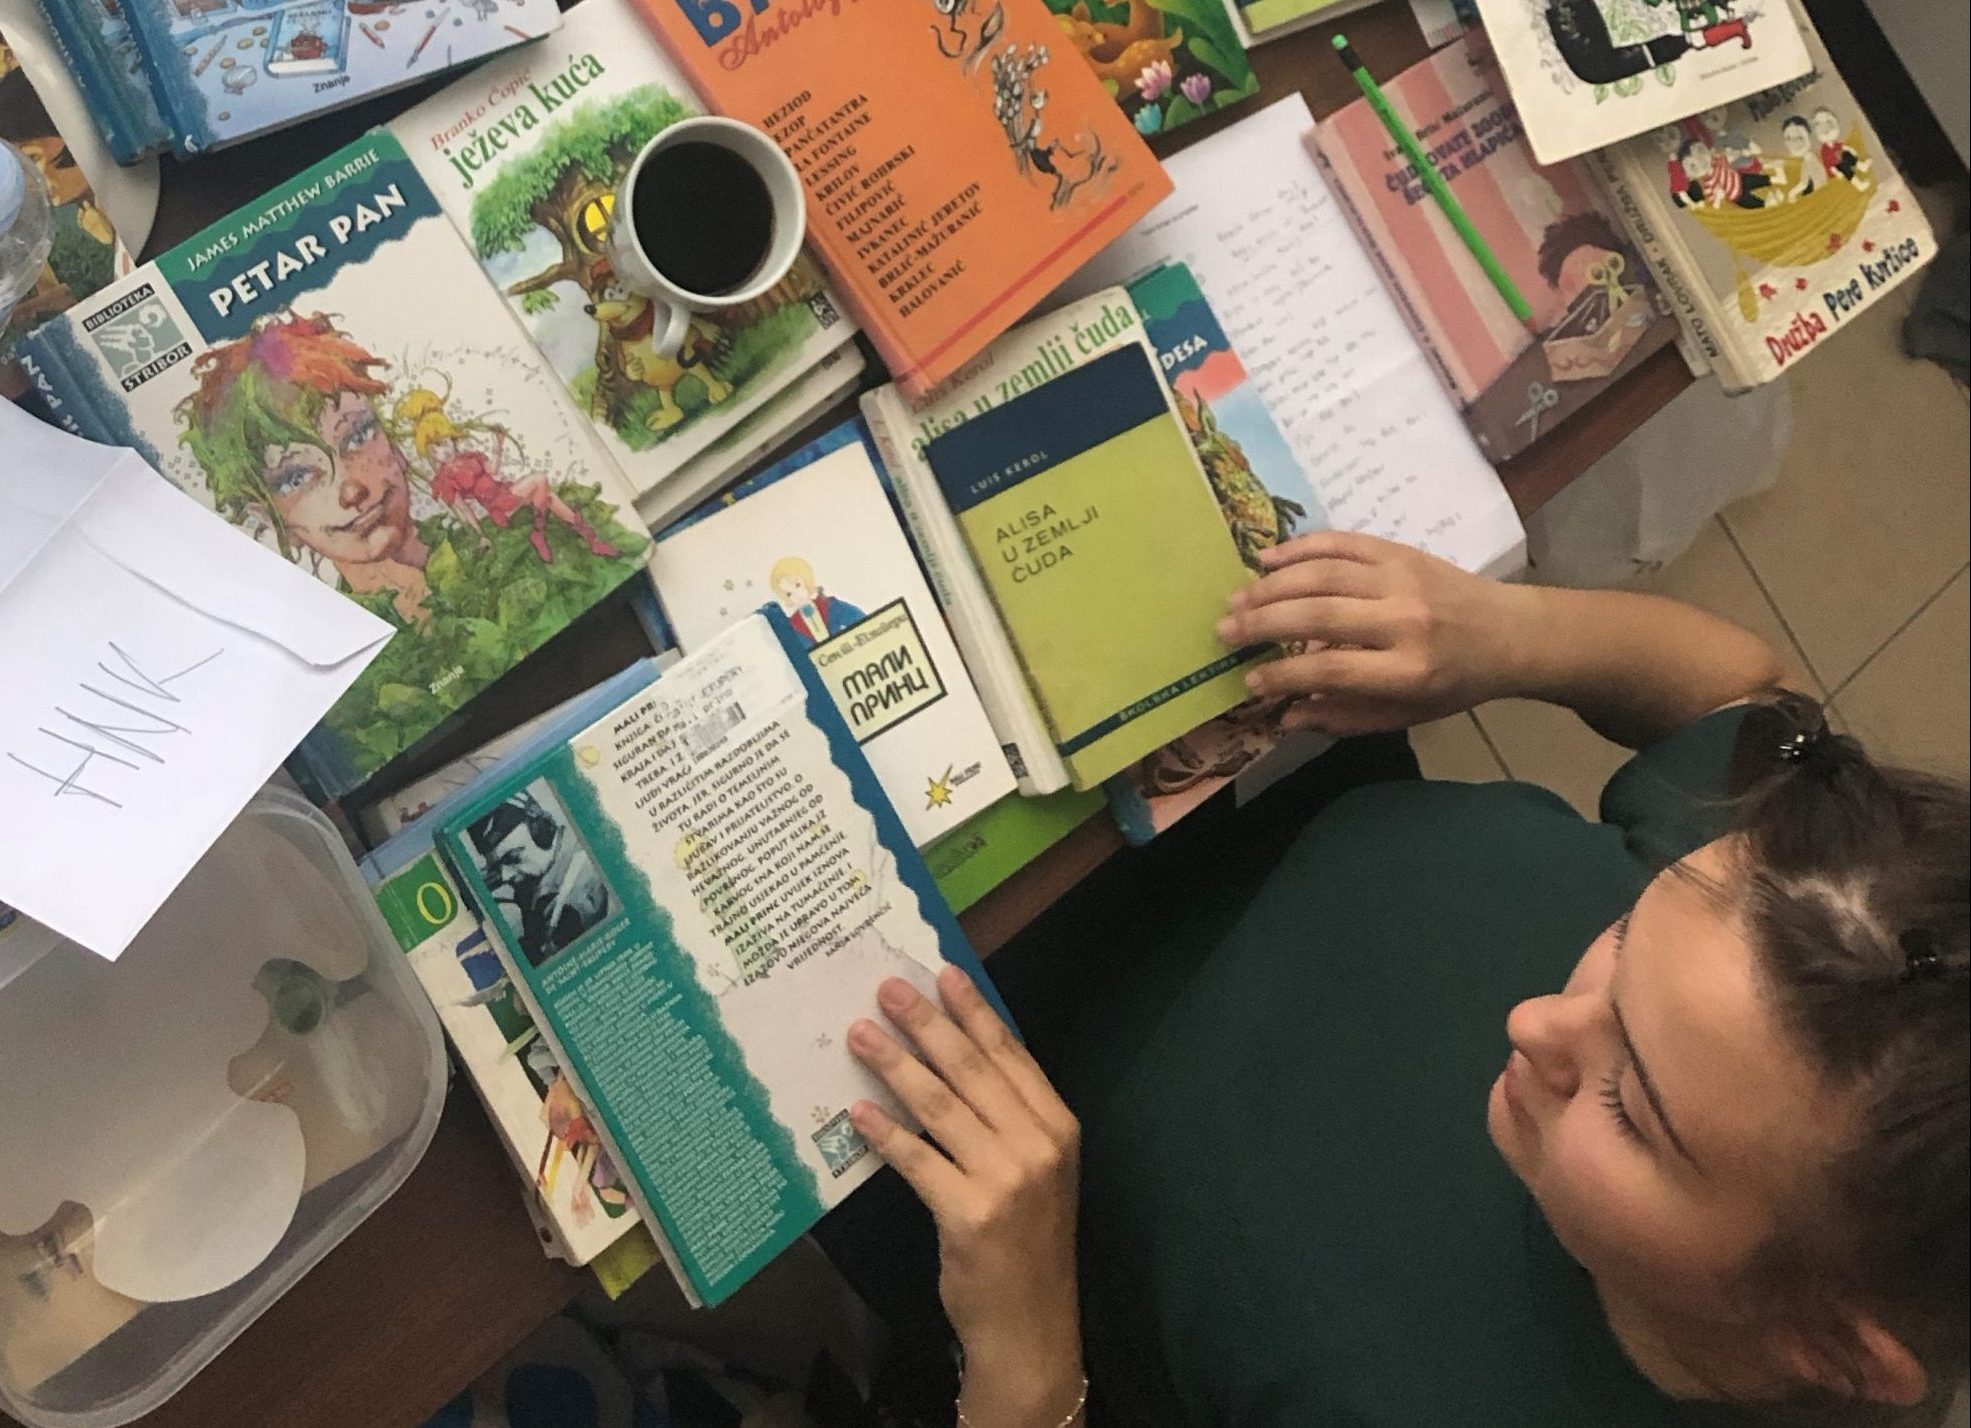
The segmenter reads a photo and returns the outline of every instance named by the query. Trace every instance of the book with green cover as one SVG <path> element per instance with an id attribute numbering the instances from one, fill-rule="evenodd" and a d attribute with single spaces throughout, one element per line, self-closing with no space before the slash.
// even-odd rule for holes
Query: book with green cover
<path id="1" fill-rule="evenodd" d="M 1076 788 L 1089 789 L 1169 741 L 1245 700 L 1244 670 L 1264 649 L 1226 650 L 1213 633 L 1230 594 L 1249 579 L 1193 448 L 1144 347 L 1132 344 L 1060 376 L 1005 406 L 985 412 L 930 441 L 925 453 L 989 587 Z"/>
<path id="2" fill-rule="evenodd" d="M 922 850 L 938 888 L 956 913 L 965 912 L 1101 810 L 1106 802 L 1099 793 L 1064 789 L 1046 796 L 1004 798 Z"/>

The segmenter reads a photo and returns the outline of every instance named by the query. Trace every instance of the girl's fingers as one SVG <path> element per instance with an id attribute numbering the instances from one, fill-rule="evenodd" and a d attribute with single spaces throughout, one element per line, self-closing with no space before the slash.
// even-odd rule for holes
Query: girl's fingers
<path id="1" fill-rule="evenodd" d="M 1386 602 L 1351 598 L 1318 597 L 1286 600 L 1235 610 L 1220 621 L 1215 630 L 1221 643 L 1235 650 L 1252 644 L 1306 641 L 1374 648 L 1388 648 L 1397 634 Z"/>
<path id="2" fill-rule="evenodd" d="M 1022 1120 L 1025 1107 L 1000 1067 L 988 1057 L 977 1041 L 907 981 L 891 977 L 878 988 L 878 1003 L 891 1021 L 909 1037 L 923 1057 L 989 1128 L 1007 1130 Z"/>
<path id="3" fill-rule="evenodd" d="M 1324 649 L 1281 658 L 1258 666 L 1247 675 L 1247 686 L 1255 696 L 1264 697 L 1346 694 L 1371 696 L 1397 692 L 1403 681 L 1403 665 L 1399 657 L 1385 651 L 1353 649 Z"/>
<path id="4" fill-rule="evenodd" d="M 1330 530 L 1308 534 L 1260 551 L 1259 560 L 1271 570 L 1302 561 L 1328 559 L 1369 563 L 1381 560 L 1406 548 L 1393 543 L 1360 533 Z"/>
<path id="5" fill-rule="evenodd" d="M 1386 591 L 1387 573 L 1375 565 L 1336 559 L 1315 559 L 1275 568 L 1233 593 L 1228 603 L 1232 610 L 1250 608 L 1278 601 L 1327 596 L 1350 597 L 1364 599 L 1376 598 Z"/>
<path id="6" fill-rule="evenodd" d="M 974 1111 L 945 1080 L 923 1064 L 886 1031 L 870 1020 L 861 1020 L 849 1029 L 849 1050 L 885 1083 L 896 1097 L 961 1167 L 974 1168 L 990 1158 L 992 1134 Z"/>
<path id="7" fill-rule="evenodd" d="M 1027 1108 L 1049 1129 L 1061 1134 L 1073 1131 L 1074 1117 L 1028 1050 L 963 970 L 953 965 L 940 974 L 938 986 L 946 1006 L 961 1027 L 1003 1073 Z"/>
<path id="8" fill-rule="evenodd" d="M 872 1101 L 860 1101 L 850 1108 L 850 1122 L 885 1162 L 894 1168 L 937 1218 L 942 1220 L 962 1194 L 963 1176 L 954 1164 L 934 1147 L 903 1127 Z"/>

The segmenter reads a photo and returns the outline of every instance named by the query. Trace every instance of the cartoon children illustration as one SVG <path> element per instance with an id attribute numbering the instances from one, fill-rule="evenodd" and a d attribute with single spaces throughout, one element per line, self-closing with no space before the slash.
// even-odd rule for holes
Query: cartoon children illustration
<path id="1" fill-rule="evenodd" d="M 1811 123 L 1825 175 L 1830 179 L 1839 176 L 1848 180 L 1859 191 L 1867 192 L 1873 185 L 1872 179 L 1866 176 L 1873 162 L 1860 157 L 1844 140 L 1840 120 L 1830 108 L 1823 106 L 1813 112 Z"/>
<path id="2" fill-rule="evenodd" d="M 509 477 L 502 473 L 509 439 L 504 427 L 478 422 L 454 423 L 444 409 L 445 398 L 425 388 L 415 388 L 397 402 L 394 419 L 409 428 L 415 453 L 431 467 L 431 493 L 486 542 L 475 505 L 497 526 L 506 527 L 523 505 L 533 508 L 532 545 L 544 564 L 554 559 L 546 534 L 549 515 L 571 528 L 598 557 L 611 558 L 620 553 L 556 493 L 543 473 Z M 490 432 L 494 444 L 491 458 L 467 442 Z"/>
<path id="3" fill-rule="evenodd" d="M 1691 179 L 1682 162 L 1681 154 L 1684 132 L 1677 124 L 1664 126 L 1654 131 L 1652 136 L 1665 162 L 1669 193 L 1680 202 L 1691 185 Z"/>
<path id="4" fill-rule="evenodd" d="M 1784 120 L 1781 127 L 1781 138 L 1788 155 L 1787 172 L 1796 176 L 1785 192 L 1786 201 L 1791 202 L 1815 191 L 1814 175 L 1810 159 L 1816 147 L 1810 122 L 1804 117 L 1796 114 Z"/>
<path id="5" fill-rule="evenodd" d="M 427 624 L 425 567 L 429 553 L 411 513 L 410 465 L 387 433 L 376 402 L 387 389 L 374 370 L 387 365 L 321 315 L 292 314 L 265 319 L 243 337 L 209 350 L 195 362 L 198 385 L 178 410 L 185 442 L 204 471 L 218 510 L 249 529 L 270 528 L 284 557 L 298 561 L 300 551 L 331 564 L 352 594 L 388 594 L 399 617 L 412 624 Z"/>
<path id="6" fill-rule="evenodd" d="M 1690 180 L 1679 201 L 1686 207 L 1708 206 L 1715 209 L 1730 204 L 1742 209 L 1759 209 L 1766 206 L 1773 178 L 1767 173 L 1741 170 L 1733 165 L 1722 148 L 1716 148 L 1704 138 L 1694 137 L 1685 141 L 1678 155 Z"/>
<path id="7" fill-rule="evenodd" d="M 1642 0 L 1651 11 L 1669 7 L 1673 12 L 1662 15 L 1659 34 L 1634 34 L 1638 14 L 1631 7 L 1611 5 L 1608 0 L 1548 0 L 1545 10 L 1547 24 L 1561 58 L 1575 77 L 1588 84 L 1611 85 L 1673 64 L 1688 53 L 1736 42 L 1749 49 L 1753 42 L 1748 18 L 1737 14 L 1739 0 Z M 1625 42 L 1616 42 L 1617 27 L 1623 32 Z"/>
<path id="8" fill-rule="evenodd" d="M 811 648 L 862 621 L 866 616 L 864 610 L 821 590 L 811 563 L 797 556 L 788 556 L 776 561 L 769 574 L 769 585 L 805 646 Z"/>

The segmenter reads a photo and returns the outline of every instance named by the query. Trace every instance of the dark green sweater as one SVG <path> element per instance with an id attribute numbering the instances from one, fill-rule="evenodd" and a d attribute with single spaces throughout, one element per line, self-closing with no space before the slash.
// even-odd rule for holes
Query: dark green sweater
<path id="1" fill-rule="evenodd" d="M 1607 787 L 1600 825 L 1583 819 L 1557 796 L 1525 784 L 1387 783 L 1344 796 L 1306 828 L 1217 936 L 1215 953 L 1175 998 L 1087 1127 L 1084 1254 L 1091 1362 L 1098 1384 L 1137 1421 L 1203 1428 L 1673 1428 L 1732 1421 L 1721 1409 L 1670 1402 L 1630 1367 L 1606 1326 L 1588 1277 L 1562 1250 L 1486 1135 L 1486 1098 L 1508 1052 L 1503 1022 L 1517 1001 L 1559 989 L 1586 946 L 1628 907 L 1657 867 L 1715 836 L 1737 712 L 1727 711 L 1693 725 L 1631 761 Z"/>

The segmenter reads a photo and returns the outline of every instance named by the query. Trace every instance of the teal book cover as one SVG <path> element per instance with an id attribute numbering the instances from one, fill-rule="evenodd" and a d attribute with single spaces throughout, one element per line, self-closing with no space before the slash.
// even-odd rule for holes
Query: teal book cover
<path id="1" fill-rule="evenodd" d="M 649 546 L 620 476 L 553 381 L 395 140 L 380 131 L 364 137 L 28 334 L 20 348 L 43 405 L 89 440 L 134 448 L 163 476 L 253 538 L 391 622 L 398 633 L 299 749 L 295 767 L 322 797 L 343 795 L 429 734 L 479 692 L 641 569 Z"/>
<path id="2" fill-rule="evenodd" d="M 1187 265 L 1167 264 L 1127 286 L 1242 562 L 1257 576 L 1262 550 L 1331 526 L 1324 505 Z M 1288 736 L 1279 723 L 1290 700 L 1254 700 L 1175 738 L 1105 784 L 1117 825 L 1132 844 L 1150 841 L 1260 761 L 1304 747 L 1311 754 L 1327 742 Z"/>
<path id="3" fill-rule="evenodd" d="M 496 941 L 508 971 L 584 1104 L 679 1281 L 695 1302 L 720 1303 L 874 1172 L 878 1160 L 847 1118 L 858 1099 L 897 1106 L 845 1047 L 847 1027 L 874 1010 L 877 985 L 896 975 L 931 993 L 945 963 L 957 963 L 998 999 L 786 616 L 772 606 L 742 620 L 569 740 L 520 763 L 439 824 L 438 845 Z"/>

